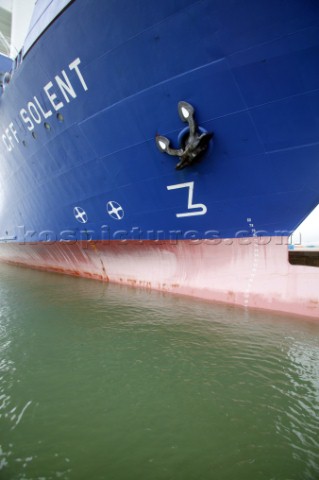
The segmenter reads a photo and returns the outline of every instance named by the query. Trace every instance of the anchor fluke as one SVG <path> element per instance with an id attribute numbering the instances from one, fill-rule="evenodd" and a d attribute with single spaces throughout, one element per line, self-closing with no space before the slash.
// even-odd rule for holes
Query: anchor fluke
<path id="1" fill-rule="evenodd" d="M 180 101 L 178 104 L 178 110 L 180 117 L 182 121 L 187 122 L 190 116 L 193 117 L 195 112 L 194 113 L 194 108 L 189 103 L 184 101 Z"/>
<path id="2" fill-rule="evenodd" d="M 167 138 L 163 136 L 158 135 L 157 137 L 156 135 L 156 142 L 158 147 L 161 152 L 166 153 L 172 156 L 181 156 L 184 150 L 180 149 L 175 149 L 170 147 L 170 140 Z"/>
<path id="3" fill-rule="evenodd" d="M 166 137 L 158 135 L 157 137 L 156 135 L 156 142 L 158 147 L 160 151 L 165 152 L 167 152 L 168 147 L 169 149 L 169 144 L 170 142 Z"/>

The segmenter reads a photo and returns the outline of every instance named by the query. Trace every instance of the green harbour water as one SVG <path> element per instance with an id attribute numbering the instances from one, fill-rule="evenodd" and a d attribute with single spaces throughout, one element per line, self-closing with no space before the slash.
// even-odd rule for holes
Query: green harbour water
<path id="1" fill-rule="evenodd" d="M 68 480 L 315 480 L 319 479 L 319 324 L 269 313 L 247 311 L 186 298 L 9 266 L 0 264 L 0 480 L 49 480 L 58 478 Z"/>

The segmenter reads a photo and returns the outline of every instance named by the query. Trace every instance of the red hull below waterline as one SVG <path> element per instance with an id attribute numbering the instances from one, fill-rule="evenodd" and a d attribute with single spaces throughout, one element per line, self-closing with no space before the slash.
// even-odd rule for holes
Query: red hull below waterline
<path id="1" fill-rule="evenodd" d="M 221 302 L 242 307 L 262 309 L 308 317 L 319 320 L 319 269 L 311 266 L 291 265 L 288 260 L 288 239 L 280 237 L 267 238 L 225 239 L 210 243 L 203 241 L 111 241 L 79 242 L 72 244 L 59 243 L 47 244 L 41 243 L 20 245 L 16 243 L 1 244 L 0 259 L 4 262 L 48 271 L 89 278 L 195 297 L 216 302 Z"/>

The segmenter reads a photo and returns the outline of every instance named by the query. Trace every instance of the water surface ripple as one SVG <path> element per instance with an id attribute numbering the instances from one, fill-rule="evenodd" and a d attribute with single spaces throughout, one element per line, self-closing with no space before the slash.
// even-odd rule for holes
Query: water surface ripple
<path id="1" fill-rule="evenodd" d="M 315 480 L 319 478 L 319 325 L 265 313 L 249 312 L 179 297 L 0 265 L 0 478 L 6 480 L 49 480 L 53 479 L 178 480 Z"/>

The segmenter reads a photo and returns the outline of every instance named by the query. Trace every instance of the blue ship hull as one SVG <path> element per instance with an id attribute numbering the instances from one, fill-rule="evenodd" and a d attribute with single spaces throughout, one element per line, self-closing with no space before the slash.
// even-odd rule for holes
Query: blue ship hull
<path id="1" fill-rule="evenodd" d="M 244 0 L 200 0 L 127 1 L 75 0 L 53 21 L 26 53 L 0 98 L 1 165 L 0 172 L 0 237 L 4 248 L 8 244 L 72 242 L 87 236 L 90 240 L 185 240 L 288 236 L 319 202 L 319 6 L 316 0 Z M 157 150 L 155 139 L 158 134 L 167 136 L 177 149 L 181 130 L 185 127 L 177 114 L 177 105 L 181 100 L 189 102 L 195 109 L 196 120 L 203 131 L 214 132 L 214 138 L 207 151 L 199 161 L 181 170 L 175 170 L 176 159 Z"/>

